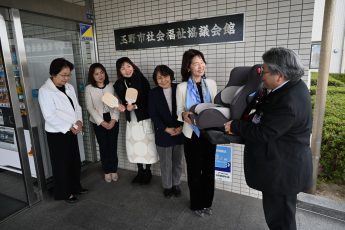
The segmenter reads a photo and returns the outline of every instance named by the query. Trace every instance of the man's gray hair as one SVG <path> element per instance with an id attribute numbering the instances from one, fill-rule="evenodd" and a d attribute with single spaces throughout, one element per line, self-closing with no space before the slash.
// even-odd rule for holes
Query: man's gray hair
<path id="1" fill-rule="evenodd" d="M 276 48 L 272 48 L 264 53 L 262 57 L 262 58 L 264 62 L 268 67 L 269 71 L 273 74 L 277 74 L 279 73 L 283 75 L 288 80 L 292 81 L 296 81 L 300 79 L 304 74 L 304 68 L 298 55 L 292 50 L 286 48 L 280 47 Z"/>

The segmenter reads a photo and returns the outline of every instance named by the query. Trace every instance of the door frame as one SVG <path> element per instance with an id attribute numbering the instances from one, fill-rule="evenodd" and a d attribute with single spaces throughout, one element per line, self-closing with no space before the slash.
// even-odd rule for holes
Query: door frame
<path id="1" fill-rule="evenodd" d="M 12 65 L 11 51 L 9 39 L 7 31 L 6 21 L 3 15 L 0 12 L 0 37 L 2 49 L 4 64 L 4 69 L 6 73 L 6 78 L 10 95 L 11 105 L 13 113 L 15 124 L 15 131 L 17 142 L 18 151 L 21 167 L 24 184 L 26 192 L 27 202 L 30 207 L 35 204 L 42 199 L 42 190 L 41 186 L 42 182 L 37 173 L 37 180 L 39 187 L 38 191 L 35 191 L 33 181 L 31 174 L 27 148 L 25 139 L 23 123 L 20 110 L 20 104 L 17 95 L 13 64 Z M 25 79 L 23 77 L 25 72 L 24 68 L 27 72 L 27 66 L 23 63 L 23 59 L 18 54 L 22 55 L 22 49 L 19 53 L 18 46 L 20 42 L 20 36 L 21 28 L 19 16 L 19 11 L 14 9 L 10 9 L 10 22 L 12 26 L 14 37 L 16 49 L 18 64 L 21 71 L 21 80 L 23 83 Z M 31 139 L 33 148 L 34 147 L 35 139 Z M 28 108 L 27 99 L 26 97 L 25 100 L 26 108 Z M 22 42 L 24 42 L 22 35 L 21 36 Z M 34 151 L 35 159 L 37 154 Z M 18 22 L 20 27 L 18 29 Z M 24 56 L 25 54 L 25 48 L 24 50 Z M 32 132 L 30 129 L 30 135 Z M 36 169 L 37 171 L 37 164 Z"/>
<path id="2" fill-rule="evenodd" d="M 32 88 L 30 83 L 28 67 L 27 58 L 25 47 L 19 10 L 11 8 L 10 11 L 10 17 L 13 22 L 12 25 L 16 50 L 17 54 L 18 66 L 20 70 L 21 75 L 20 76 L 21 81 L 24 87 L 23 88 L 25 97 L 24 100 L 27 112 L 28 112 L 27 117 L 32 149 L 35 163 L 36 176 L 38 184 L 39 189 L 38 191 L 41 198 L 43 197 L 42 191 L 46 190 L 46 184 L 43 163 L 41 150 L 39 142 L 38 126 L 37 121 L 34 115 L 33 109 L 34 107 L 32 95 Z"/>

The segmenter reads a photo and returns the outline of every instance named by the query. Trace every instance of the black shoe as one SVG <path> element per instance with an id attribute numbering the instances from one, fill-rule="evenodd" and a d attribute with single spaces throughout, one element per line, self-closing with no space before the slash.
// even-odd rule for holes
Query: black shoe
<path id="1" fill-rule="evenodd" d="M 207 214 L 208 215 L 212 215 L 213 213 L 213 211 L 211 207 L 209 208 L 205 208 L 203 209 L 203 213 Z"/>
<path id="2" fill-rule="evenodd" d="M 82 188 L 77 192 L 72 194 L 75 196 L 82 195 L 83 194 L 87 194 L 89 190 L 84 188 Z"/>
<path id="3" fill-rule="evenodd" d="M 68 198 L 64 200 L 68 203 L 75 203 L 79 201 L 79 199 L 74 195 L 72 195 Z"/>
<path id="4" fill-rule="evenodd" d="M 204 217 L 204 213 L 203 210 L 194 210 L 194 214 L 199 217 Z"/>
<path id="5" fill-rule="evenodd" d="M 150 169 L 146 169 L 144 172 L 143 176 L 143 180 L 142 180 L 141 184 L 149 184 L 152 178 L 152 174 Z"/>
<path id="6" fill-rule="evenodd" d="M 144 170 L 139 170 L 137 174 L 133 180 L 132 179 L 132 183 L 141 183 L 139 184 L 143 183 L 144 175 Z"/>
<path id="7" fill-rule="evenodd" d="M 165 198 L 171 198 L 173 194 L 172 191 L 172 189 L 164 189 L 163 192 Z"/>
<path id="8" fill-rule="evenodd" d="M 175 197 L 180 197 L 181 195 L 181 190 L 179 186 L 177 185 L 172 187 L 172 192 Z"/>
<path id="9" fill-rule="evenodd" d="M 87 189 L 83 188 L 76 194 L 79 195 L 86 194 L 90 191 Z"/>

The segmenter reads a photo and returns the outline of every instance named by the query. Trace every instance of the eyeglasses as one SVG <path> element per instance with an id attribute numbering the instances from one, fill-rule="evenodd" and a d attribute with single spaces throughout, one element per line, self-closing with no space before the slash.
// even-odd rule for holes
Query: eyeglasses
<path id="1" fill-rule="evenodd" d="M 266 74 L 271 72 L 267 71 L 264 71 L 264 69 L 261 65 L 260 71 L 260 75 L 261 77 Z"/>
<path id="2" fill-rule="evenodd" d="M 56 74 L 64 78 L 69 78 L 73 75 L 72 74 L 64 75 L 60 74 Z"/>
<path id="3" fill-rule="evenodd" d="M 263 75 L 271 72 L 268 71 L 262 71 L 261 73 L 262 77 Z"/>

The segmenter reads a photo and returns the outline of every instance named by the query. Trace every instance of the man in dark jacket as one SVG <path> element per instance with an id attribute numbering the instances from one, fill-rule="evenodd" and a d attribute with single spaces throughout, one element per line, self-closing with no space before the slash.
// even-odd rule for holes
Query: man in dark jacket
<path id="1" fill-rule="evenodd" d="M 225 129 L 227 133 L 241 136 L 245 139 L 244 162 L 244 169 L 247 184 L 252 188 L 262 191 L 262 201 L 266 222 L 271 230 L 296 230 L 296 223 L 295 219 L 297 194 L 311 187 L 312 163 L 310 144 L 310 138 L 312 123 L 312 112 L 310 96 L 307 86 L 301 79 L 304 73 L 303 67 L 299 58 L 293 51 L 285 48 L 273 48 L 263 54 L 262 80 L 264 87 L 270 92 L 257 103 L 252 121 L 235 120 L 225 123 Z"/>

